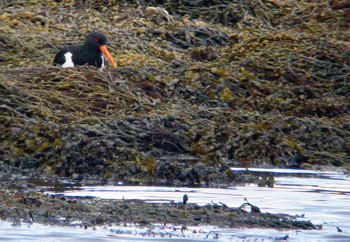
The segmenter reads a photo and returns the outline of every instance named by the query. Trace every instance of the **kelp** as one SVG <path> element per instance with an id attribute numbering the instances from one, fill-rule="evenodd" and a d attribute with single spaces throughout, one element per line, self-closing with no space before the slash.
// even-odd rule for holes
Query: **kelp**
<path id="1" fill-rule="evenodd" d="M 269 166 L 307 168 L 328 165 L 348 167 L 350 147 L 349 132 L 349 86 L 350 46 L 346 4 L 341 1 L 322 1 L 316 5 L 313 1 L 199 1 L 146 1 L 62 1 L 52 2 L 30 1 L 3 1 L 0 19 L 0 120 L 0 153 L 2 161 L 12 166 L 81 179 L 91 176 L 106 180 L 160 184 L 208 185 L 212 182 L 234 183 L 237 178 L 229 172 L 229 166 Z M 66 69 L 52 66 L 54 55 L 64 45 L 83 42 L 87 33 L 95 29 L 107 34 L 107 45 L 118 66 L 115 70 L 109 66 L 102 72 L 88 66 Z"/>

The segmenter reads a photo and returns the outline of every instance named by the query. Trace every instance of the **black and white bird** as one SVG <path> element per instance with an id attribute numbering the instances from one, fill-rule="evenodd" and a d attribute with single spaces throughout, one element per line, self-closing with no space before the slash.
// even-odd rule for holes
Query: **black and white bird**
<path id="1" fill-rule="evenodd" d="M 112 57 L 108 51 L 106 47 L 107 38 L 103 33 L 97 32 L 91 32 L 86 38 L 85 42 L 81 45 L 73 45 L 65 47 L 56 54 L 54 61 L 54 65 L 59 65 L 65 68 L 68 67 L 82 66 L 86 64 L 97 67 L 102 70 L 104 67 L 104 59 L 101 53 L 104 53 L 115 69 L 117 67 Z"/>

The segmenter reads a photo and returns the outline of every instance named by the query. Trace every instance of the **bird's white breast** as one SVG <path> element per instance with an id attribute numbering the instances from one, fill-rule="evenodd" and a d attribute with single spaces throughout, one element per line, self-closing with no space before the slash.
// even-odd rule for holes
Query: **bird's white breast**
<path id="1" fill-rule="evenodd" d="M 65 58 L 65 63 L 61 66 L 65 68 L 71 67 L 74 67 L 74 64 L 72 60 L 72 53 L 70 52 L 66 52 L 68 53 L 64 54 Z"/>
<path id="2" fill-rule="evenodd" d="M 102 54 L 101 56 L 102 60 L 102 64 L 100 69 L 98 69 L 102 72 L 104 68 L 104 58 Z"/>

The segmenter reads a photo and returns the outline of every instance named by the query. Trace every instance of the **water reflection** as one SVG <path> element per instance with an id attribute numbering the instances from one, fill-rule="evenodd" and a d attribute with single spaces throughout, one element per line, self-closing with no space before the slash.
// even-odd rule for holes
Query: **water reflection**
<path id="1" fill-rule="evenodd" d="M 259 207 L 262 212 L 279 213 L 284 213 L 302 216 L 315 224 L 323 224 L 323 229 L 319 231 L 301 231 L 297 232 L 293 231 L 289 236 L 289 241 L 298 241 L 306 239 L 335 241 L 336 240 L 350 240 L 350 219 L 349 221 L 350 210 L 349 206 L 350 202 L 350 181 L 349 177 L 337 172 L 325 172 L 278 169 L 248 169 L 252 172 L 262 176 L 269 174 L 274 176 L 275 180 L 274 188 L 251 185 L 228 188 L 180 188 L 158 187 L 131 187 L 117 186 L 83 187 L 83 190 L 77 191 L 67 191 L 64 195 L 71 196 L 95 196 L 106 199 L 142 199 L 152 202 L 167 202 L 171 201 L 180 202 L 184 194 L 188 194 L 189 200 L 188 202 L 203 205 L 210 203 L 223 203 L 231 207 L 239 207 L 243 202 L 245 197 L 248 198 L 249 202 Z M 256 231 L 252 234 L 248 231 L 242 232 L 242 236 L 255 236 L 259 239 L 266 239 L 265 230 L 260 230 Z M 219 230 L 225 234 L 233 230 Z M 232 170 L 239 171 L 244 171 L 245 169 L 238 168 Z M 341 234 L 336 227 L 340 227 L 343 231 Z M 234 230 L 236 235 L 239 232 Z"/>
<path id="2" fill-rule="evenodd" d="M 246 198 L 263 212 L 276 213 L 286 213 L 292 215 L 297 215 L 316 224 L 323 224 L 323 230 L 298 231 L 290 230 L 279 231 L 270 229 L 237 229 L 217 228 L 212 226 L 194 227 L 189 228 L 183 234 L 179 228 L 155 225 L 151 228 L 140 228 L 130 225 L 84 230 L 84 228 L 50 227 L 36 224 L 18 227 L 14 227 L 9 223 L 2 222 L 0 228 L 0 240 L 27 241 L 23 237 L 32 238 L 36 241 L 53 241 L 57 237 L 61 241 L 97 241 L 137 241 L 180 241 L 214 241 L 276 241 L 276 239 L 286 239 L 290 241 L 350 241 L 350 188 L 349 177 L 337 172 L 325 172 L 270 169 L 251 169 L 250 171 L 259 176 L 274 175 L 274 187 L 261 187 L 254 185 L 224 188 L 187 188 L 128 186 L 86 186 L 64 191 L 64 196 L 91 196 L 106 199 L 141 199 L 151 202 L 182 202 L 184 194 L 187 194 L 189 203 L 196 203 L 203 205 L 210 203 L 223 203 L 231 207 L 239 207 Z M 233 169 L 239 172 L 245 169 Z"/>

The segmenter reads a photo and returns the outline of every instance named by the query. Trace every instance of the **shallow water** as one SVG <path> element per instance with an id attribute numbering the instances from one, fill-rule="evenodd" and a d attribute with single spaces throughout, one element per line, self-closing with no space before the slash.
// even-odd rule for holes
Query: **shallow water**
<path id="1" fill-rule="evenodd" d="M 303 220 L 310 220 L 315 224 L 322 224 L 324 229 L 306 231 L 263 229 L 224 229 L 211 226 L 193 227 L 188 227 L 186 231 L 181 231 L 181 227 L 155 225 L 151 228 L 139 228 L 129 224 L 122 227 L 117 226 L 85 230 L 79 226 L 75 228 L 47 226 L 37 224 L 14 227 L 8 222 L 0 222 L 0 241 L 116 241 L 167 241 L 275 241 L 289 235 L 288 241 L 350 241 L 350 178 L 340 173 L 334 172 L 322 172 L 279 169 L 249 169 L 257 174 L 273 174 L 275 178 L 275 184 L 274 188 L 260 187 L 255 185 L 227 188 L 188 188 L 154 187 L 141 186 L 137 187 L 125 186 L 90 186 L 82 187 L 78 190 L 71 190 L 64 192 L 65 196 L 91 196 L 106 199 L 141 199 L 151 202 L 167 202 L 172 201 L 181 202 L 184 194 L 188 195 L 190 203 L 196 203 L 202 205 L 210 203 L 223 203 L 231 207 L 240 207 L 246 197 L 251 204 L 259 207 L 262 212 L 281 213 L 304 216 Z M 344 232 L 338 232 L 338 227 Z"/>

